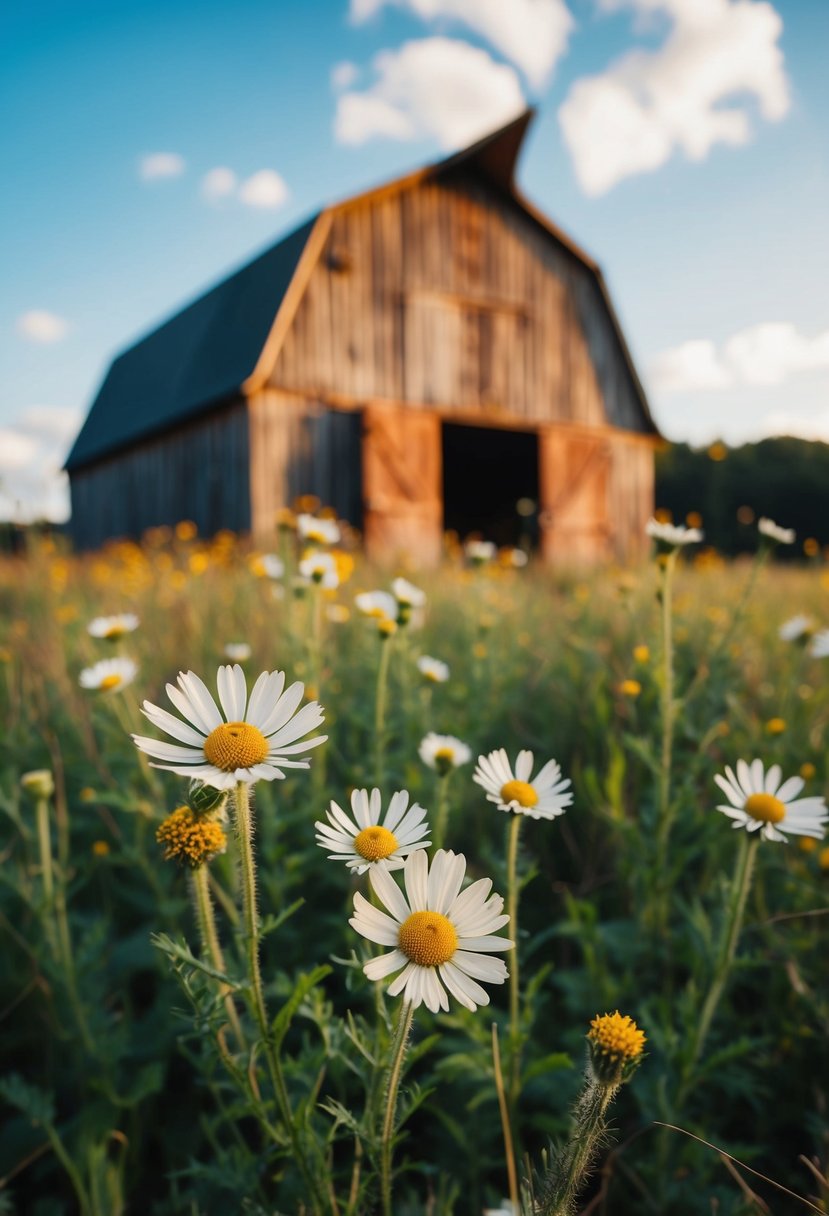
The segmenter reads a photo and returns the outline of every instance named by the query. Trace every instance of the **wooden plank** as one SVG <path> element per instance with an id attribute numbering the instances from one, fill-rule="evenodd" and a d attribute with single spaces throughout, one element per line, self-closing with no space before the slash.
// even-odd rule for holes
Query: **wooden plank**
<path id="1" fill-rule="evenodd" d="M 434 413 L 413 411 L 404 407 L 395 409 L 367 407 L 363 415 L 363 518 L 366 549 L 370 558 L 387 564 L 404 556 L 415 559 L 422 565 L 434 565 L 440 560 L 442 539 L 442 468 L 440 420 Z"/>

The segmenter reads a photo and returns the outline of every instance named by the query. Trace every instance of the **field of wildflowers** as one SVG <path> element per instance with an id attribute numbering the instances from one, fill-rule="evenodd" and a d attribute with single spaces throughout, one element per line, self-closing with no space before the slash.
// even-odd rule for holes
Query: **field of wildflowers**
<path id="1" fill-rule="evenodd" d="M 729 566 L 699 547 L 696 529 L 652 523 L 653 560 L 643 568 L 557 576 L 482 543 L 450 547 L 441 572 L 388 575 L 366 567 L 336 523 L 307 502 L 305 514 L 283 516 L 271 553 L 252 552 L 227 533 L 203 542 L 188 522 L 76 559 L 46 541 L 0 564 L 3 855 L 0 924 L 3 937 L 0 1213 L 308 1216 L 563 1216 L 569 1214 L 826 1212 L 829 1208 L 829 996 L 825 985 L 829 694 L 829 571 L 818 554 L 802 567 L 775 567 L 774 549 L 794 539 L 764 520 L 754 560 Z"/>

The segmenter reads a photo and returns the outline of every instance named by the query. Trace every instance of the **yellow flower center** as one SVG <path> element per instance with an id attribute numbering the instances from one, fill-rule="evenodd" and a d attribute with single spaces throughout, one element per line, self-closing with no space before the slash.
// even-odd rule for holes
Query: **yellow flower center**
<path id="1" fill-rule="evenodd" d="M 641 1055 L 646 1038 L 644 1034 L 630 1017 L 620 1015 L 617 1009 L 616 1013 L 597 1016 L 591 1021 L 591 1028 L 587 1036 L 592 1042 L 601 1054 L 619 1059 L 634 1059 Z"/>
<path id="2" fill-rule="evenodd" d="M 397 840 L 393 833 L 381 826 L 375 825 L 364 829 L 355 837 L 354 844 L 357 851 L 365 860 L 372 862 L 383 859 L 394 853 L 398 846 Z"/>
<path id="3" fill-rule="evenodd" d="M 214 766 L 226 772 L 248 768 L 265 760 L 269 750 L 267 741 L 257 727 L 245 722 L 228 722 L 216 727 L 205 740 L 203 748 L 206 759 Z"/>
<path id="4" fill-rule="evenodd" d="M 104 677 L 101 681 L 99 686 L 100 690 L 108 691 L 116 688 L 122 683 L 122 677 L 118 674 L 111 674 Z"/>
<path id="5" fill-rule="evenodd" d="M 454 750 L 448 747 L 444 747 L 436 750 L 434 757 L 436 761 L 442 760 L 451 763 L 454 761 Z"/>
<path id="6" fill-rule="evenodd" d="M 123 626 L 119 625 L 113 625 L 108 627 L 102 638 L 106 640 L 119 640 L 126 632 Z"/>
<path id="7" fill-rule="evenodd" d="M 768 823 L 779 823 L 785 818 L 786 812 L 785 804 L 779 799 L 770 794 L 764 793 L 757 793 L 751 795 L 745 802 L 744 809 L 753 819 Z"/>
<path id="8" fill-rule="evenodd" d="M 181 806 L 167 816 L 157 829 L 156 839 L 163 848 L 165 859 L 174 859 L 196 869 L 226 849 L 227 838 L 220 824 L 214 820 L 197 816 L 189 806 Z"/>
<path id="9" fill-rule="evenodd" d="M 429 967 L 437 966 L 450 960 L 457 949 L 458 941 L 456 930 L 446 916 L 432 911 L 419 911 L 410 915 L 400 927 L 398 943 L 401 950 L 410 960 L 420 966 Z"/>
<path id="10" fill-rule="evenodd" d="M 523 808 L 533 808 L 538 802 L 538 794 L 530 783 L 517 780 L 511 780 L 502 786 L 500 793 L 502 799 L 505 803 L 516 802 Z"/>

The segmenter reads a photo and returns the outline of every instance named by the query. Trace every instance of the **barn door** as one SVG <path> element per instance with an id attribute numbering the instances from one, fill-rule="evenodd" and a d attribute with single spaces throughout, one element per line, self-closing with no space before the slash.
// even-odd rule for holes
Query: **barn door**
<path id="1" fill-rule="evenodd" d="M 364 527 L 367 554 L 373 559 L 388 563 L 399 557 L 412 557 L 421 565 L 434 565 L 440 560 L 443 519 L 440 418 L 437 414 L 418 409 L 392 406 L 369 406 L 364 410 L 362 446 Z"/>
<path id="2" fill-rule="evenodd" d="M 541 549 L 545 560 L 559 563 L 589 564 L 610 557 L 611 525 L 609 515 L 609 492 L 611 449 L 605 437 L 585 434 L 569 434 L 554 427 L 541 430 L 539 448 Z"/>

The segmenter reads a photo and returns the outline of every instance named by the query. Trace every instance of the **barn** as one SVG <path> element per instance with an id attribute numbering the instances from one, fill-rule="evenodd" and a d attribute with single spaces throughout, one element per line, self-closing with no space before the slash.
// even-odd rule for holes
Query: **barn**
<path id="1" fill-rule="evenodd" d="M 71 530 L 77 546 L 90 549 L 115 536 L 138 536 L 148 527 L 191 518 L 204 536 L 227 528 L 265 538 L 279 508 L 303 493 L 315 494 L 363 532 L 368 555 L 387 562 L 404 552 L 427 564 L 438 561 L 446 528 L 513 544 L 523 523 L 515 504 L 537 503 L 534 533 L 543 559 L 561 563 L 635 558 L 644 544 L 643 526 L 653 507 L 653 463 L 659 437 L 599 268 L 583 250 L 522 196 L 514 181 L 516 162 L 532 111 L 463 151 L 407 176 L 324 209 L 265 252 L 185 307 L 113 361 L 67 460 L 72 502 Z"/>

